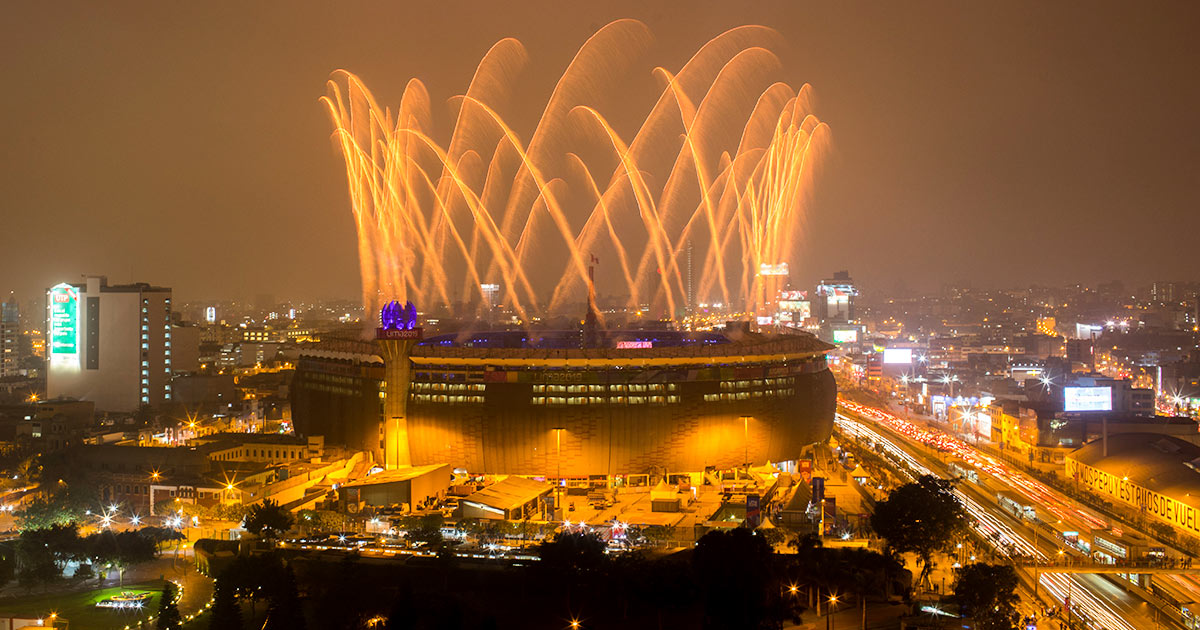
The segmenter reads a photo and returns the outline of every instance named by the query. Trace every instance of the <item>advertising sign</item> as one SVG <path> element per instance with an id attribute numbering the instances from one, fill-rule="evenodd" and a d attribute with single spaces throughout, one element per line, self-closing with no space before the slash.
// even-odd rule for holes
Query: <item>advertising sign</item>
<path id="1" fill-rule="evenodd" d="M 858 331 L 853 329 L 847 330 L 834 330 L 832 333 L 834 343 L 853 343 L 857 341 L 858 335 Z"/>
<path id="2" fill-rule="evenodd" d="M 50 289 L 50 352 L 53 357 L 78 356 L 78 292 L 73 286 L 63 283 Z"/>
<path id="3" fill-rule="evenodd" d="M 653 347 L 653 341 L 635 340 L 627 340 L 625 341 L 618 341 L 616 345 L 616 349 L 648 349 Z"/>
<path id="4" fill-rule="evenodd" d="M 1110 387 L 1105 386 L 1101 387 L 1064 387 L 1064 411 L 1071 412 L 1102 411 L 1112 411 L 1112 393 Z"/>
<path id="5" fill-rule="evenodd" d="M 760 264 L 760 276 L 785 276 L 789 275 L 789 267 L 787 262 L 781 262 L 783 263 L 772 264 L 764 263 Z"/>
<path id="6" fill-rule="evenodd" d="M 760 496 L 757 494 L 748 494 L 746 497 L 746 523 L 751 528 L 755 528 L 759 525 L 760 519 Z"/>
<path id="7" fill-rule="evenodd" d="M 883 362 L 886 364 L 912 364 L 913 350 L 910 348 L 886 348 L 883 354 Z"/>

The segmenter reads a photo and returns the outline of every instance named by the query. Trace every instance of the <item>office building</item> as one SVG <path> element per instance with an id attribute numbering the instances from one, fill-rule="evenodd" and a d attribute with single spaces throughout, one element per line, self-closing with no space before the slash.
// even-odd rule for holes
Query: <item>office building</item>
<path id="1" fill-rule="evenodd" d="M 15 299 L 11 297 L 0 305 L 0 378 L 18 375 L 20 363 L 19 343 L 20 339 L 20 327 L 19 306 Z"/>
<path id="2" fill-rule="evenodd" d="M 172 353 L 171 332 L 171 289 L 142 283 L 109 286 L 104 276 L 89 276 L 83 284 L 60 283 L 47 291 L 48 364 L 47 393 L 50 398 L 64 397 L 92 401 L 100 411 L 132 412 L 145 405 L 158 406 L 171 400 Z"/>

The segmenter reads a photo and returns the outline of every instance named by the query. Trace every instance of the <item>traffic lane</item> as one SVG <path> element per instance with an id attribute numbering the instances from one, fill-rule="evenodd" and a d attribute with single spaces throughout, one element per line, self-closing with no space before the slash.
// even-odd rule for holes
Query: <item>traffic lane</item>
<path id="1" fill-rule="evenodd" d="M 1040 582 L 1045 590 L 1061 603 L 1071 599 L 1076 610 L 1082 612 L 1094 623 L 1111 630 L 1134 630 L 1135 626 L 1127 622 L 1114 604 L 1105 597 L 1093 595 L 1086 584 L 1063 574 L 1042 573 Z M 1004 511 L 988 509 L 963 492 L 957 491 L 969 514 L 976 519 L 976 528 L 986 538 L 1006 547 L 1011 547 L 1013 552 L 1043 557 L 1044 553 L 1010 527 L 1006 521 L 1012 521 Z M 900 459 L 906 461 L 919 475 L 933 472 L 922 460 L 935 465 L 940 464 L 939 458 L 922 445 L 900 437 L 894 438 L 877 432 L 868 425 L 839 413 L 837 418 L 842 428 L 859 431 L 892 452 Z M 898 446 L 897 441 L 902 443 L 909 448 Z M 998 547 L 1002 554 L 1010 553 Z"/>

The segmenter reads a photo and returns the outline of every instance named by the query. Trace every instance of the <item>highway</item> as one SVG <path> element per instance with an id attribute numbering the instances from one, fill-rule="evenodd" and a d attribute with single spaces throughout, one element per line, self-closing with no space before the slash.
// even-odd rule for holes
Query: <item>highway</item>
<path id="1" fill-rule="evenodd" d="M 839 412 L 835 421 L 844 434 L 871 442 L 910 469 L 914 475 L 933 474 L 946 477 L 943 452 L 969 463 L 1004 487 L 1013 489 L 1030 498 L 1058 520 L 1060 525 L 1102 529 L 1109 527 L 1105 519 L 1055 492 L 1036 480 L 997 461 L 957 439 L 940 432 L 919 427 L 886 412 L 847 401 L 839 401 L 841 408 L 860 419 Z M 1118 587 L 1110 579 L 1097 575 L 1037 572 L 1040 594 L 1048 594 L 1060 606 L 1069 600 L 1072 619 L 1081 619 L 1086 627 L 1113 630 L 1130 630 L 1156 627 L 1153 605 Z M 1028 561 L 1049 561 L 1071 552 L 1043 533 L 1038 535 L 1027 522 L 1015 518 L 999 507 L 994 491 L 969 483 L 960 483 L 955 491 L 973 520 L 972 527 L 1001 555 Z"/>

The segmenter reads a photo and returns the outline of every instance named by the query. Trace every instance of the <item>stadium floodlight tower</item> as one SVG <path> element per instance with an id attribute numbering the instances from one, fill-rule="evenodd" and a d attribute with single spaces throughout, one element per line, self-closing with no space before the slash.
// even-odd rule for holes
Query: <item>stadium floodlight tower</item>
<path id="1" fill-rule="evenodd" d="M 412 302 L 407 302 L 402 306 L 394 300 L 384 305 L 380 313 L 380 326 L 376 331 L 376 340 L 385 363 L 385 384 L 383 443 L 381 457 L 384 468 L 390 469 L 412 465 L 407 422 L 407 404 L 412 374 L 411 351 L 422 338 L 422 330 L 417 325 L 417 312 Z"/>

